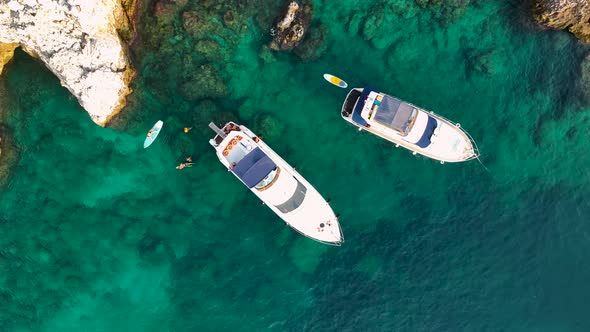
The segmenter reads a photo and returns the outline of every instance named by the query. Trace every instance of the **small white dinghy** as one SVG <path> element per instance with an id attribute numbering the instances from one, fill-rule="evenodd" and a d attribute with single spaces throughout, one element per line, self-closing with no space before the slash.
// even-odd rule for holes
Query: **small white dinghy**
<path id="1" fill-rule="evenodd" d="M 324 79 L 330 83 L 341 88 L 347 88 L 348 86 L 348 84 L 343 80 L 335 76 L 326 73 L 326 74 L 323 75 Z"/>
<path id="2" fill-rule="evenodd" d="M 163 125 L 163 121 L 159 120 L 155 124 L 149 131 L 144 142 L 144 148 L 146 148 L 150 146 L 155 140 L 159 134 Z"/>

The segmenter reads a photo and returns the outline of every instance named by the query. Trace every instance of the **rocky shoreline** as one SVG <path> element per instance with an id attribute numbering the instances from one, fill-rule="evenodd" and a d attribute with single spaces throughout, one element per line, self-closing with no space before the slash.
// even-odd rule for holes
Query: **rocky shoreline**
<path id="1" fill-rule="evenodd" d="M 122 37 L 131 38 L 133 34 L 133 23 L 130 19 L 133 15 L 136 0 L 96 0 L 91 7 L 85 0 L 68 0 L 59 2 L 48 0 L 12 0 L 0 3 L 0 67 L 10 61 L 14 48 L 19 46 L 32 56 L 41 60 L 60 80 L 62 84 L 76 97 L 95 123 L 103 126 L 125 106 L 126 98 L 131 92 L 129 85 L 135 74 L 127 53 L 127 46 Z"/>
<path id="2" fill-rule="evenodd" d="M 534 0 L 532 9 L 535 20 L 542 25 L 550 28 L 568 31 L 581 41 L 586 43 L 590 43 L 590 1 L 584 0 L 580 1 L 576 0 Z M 590 105 L 590 53 L 587 53 L 580 63 L 579 76 L 576 83 L 579 92 L 581 96 L 581 100 L 585 105 Z"/>
<path id="3" fill-rule="evenodd" d="M 560 30 L 567 30 L 573 34 L 583 42 L 590 43 L 590 1 L 584 0 L 534 0 L 532 9 L 534 18 L 538 22 L 544 26 Z"/>

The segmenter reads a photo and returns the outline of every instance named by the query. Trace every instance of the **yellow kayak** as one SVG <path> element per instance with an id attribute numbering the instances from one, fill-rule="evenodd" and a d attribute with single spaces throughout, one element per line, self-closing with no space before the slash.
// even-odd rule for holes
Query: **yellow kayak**
<path id="1" fill-rule="evenodd" d="M 323 75 L 324 79 L 332 84 L 341 88 L 347 88 L 348 86 L 348 84 L 343 80 L 335 76 L 326 73 L 326 74 Z"/>

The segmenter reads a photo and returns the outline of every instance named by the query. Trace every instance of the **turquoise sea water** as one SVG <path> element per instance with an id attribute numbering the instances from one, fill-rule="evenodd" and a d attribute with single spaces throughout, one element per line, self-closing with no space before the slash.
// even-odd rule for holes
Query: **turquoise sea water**
<path id="1" fill-rule="evenodd" d="M 193 1 L 169 15 L 169 22 L 155 18 L 153 3 L 143 1 L 140 34 L 132 52 L 138 72 L 128 110 L 107 129 L 95 126 L 73 97 L 44 66 L 18 51 L 0 89 L 5 97 L 1 123 L 11 128 L 18 146 L 18 160 L 6 185 L 0 189 L 0 331 L 590 331 L 587 306 L 590 295 L 590 182 L 587 147 L 590 106 L 582 103 L 577 86 L 580 59 L 590 50 L 565 32 L 540 30 L 529 20 L 526 6 L 512 0 L 458 1 L 421 8 L 413 1 L 315 1 L 312 33 L 325 35 L 313 59 L 263 50 L 270 37 L 264 27 L 276 12 L 279 2 L 268 0 L 252 13 L 252 1 L 239 2 L 245 14 L 231 30 L 217 14 L 239 4 Z M 340 248 L 313 243 L 288 228 L 222 167 L 207 142 L 211 135 L 206 126 L 211 119 L 219 123 L 232 118 L 248 126 L 300 171 L 327 198 L 339 216 L 347 242 Z M 369 84 L 461 123 L 478 142 L 487 171 L 477 161 L 440 165 L 357 130 L 340 119 L 339 109 L 346 92 L 322 81 L 325 71 L 346 79 L 352 87 Z M 197 38 L 184 31 L 180 12 L 205 6 L 216 34 L 205 37 L 223 46 L 205 57 L 196 50 Z M 157 141 L 147 151 L 141 147 L 146 132 L 158 118 L 166 123 Z M 209 76 L 188 94 L 184 83 L 203 76 L 203 68 L 215 68 L 222 88 Z M 173 167 L 192 154 L 196 167 L 179 171 Z M 182 134 L 183 126 L 193 126 L 189 134 Z"/>

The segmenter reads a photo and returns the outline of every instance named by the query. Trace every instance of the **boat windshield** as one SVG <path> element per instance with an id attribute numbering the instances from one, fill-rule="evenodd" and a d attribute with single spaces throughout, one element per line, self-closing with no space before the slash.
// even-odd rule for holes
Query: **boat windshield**
<path id="1" fill-rule="evenodd" d="M 278 167 L 273 170 L 263 179 L 254 187 L 259 191 L 263 191 L 271 187 L 273 183 L 275 183 L 280 173 L 280 167 L 279 169 Z"/>
<path id="2" fill-rule="evenodd" d="M 411 116 L 409 117 L 405 126 L 404 136 L 405 136 L 410 132 L 416 121 L 417 115 L 418 115 L 418 111 L 415 109 L 413 109 L 412 112 Z"/>
<path id="3" fill-rule="evenodd" d="M 285 202 L 279 205 L 274 205 L 277 209 L 284 213 L 288 213 L 298 208 L 304 201 L 307 189 L 305 186 L 295 179 L 297 182 L 297 186 L 295 191 L 291 197 Z"/>

